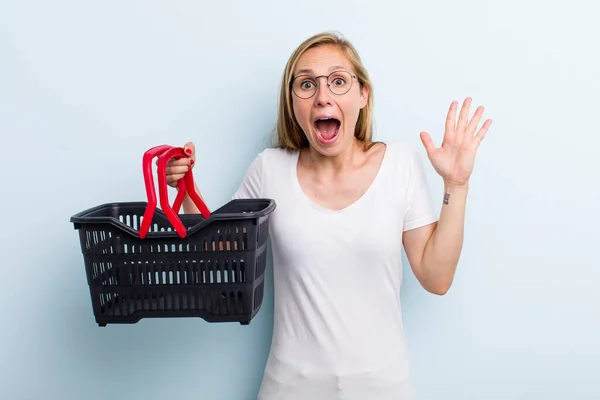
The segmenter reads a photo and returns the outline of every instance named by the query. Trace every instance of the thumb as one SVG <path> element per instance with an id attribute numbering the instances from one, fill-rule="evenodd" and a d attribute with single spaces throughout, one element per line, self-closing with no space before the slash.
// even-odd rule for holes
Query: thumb
<path id="1" fill-rule="evenodd" d="M 191 142 L 189 142 L 184 145 L 184 150 L 185 152 L 190 158 L 195 159 L 195 145 Z"/>
<path id="2" fill-rule="evenodd" d="M 427 132 L 421 132 L 420 134 L 420 138 L 423 144 L 428 155 L 431 156 L 431 155 L 435 149 L 435 145 L 432 140 L 430 136 Z"/>

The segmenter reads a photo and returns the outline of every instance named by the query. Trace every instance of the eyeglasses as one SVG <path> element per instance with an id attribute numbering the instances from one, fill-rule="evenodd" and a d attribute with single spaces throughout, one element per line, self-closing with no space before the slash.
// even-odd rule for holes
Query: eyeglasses
<path id="1" fill-rule="evenodd" d="M 308 99 L 315 95 L 319 84 L 319 78 L 327 78 L 327 86 L 332 93 L 336 95 L 344 95 L 351 89 L 354 79 L 358 78 L 346 71 L 340 70 L 339 71 L 335 71 L 328 75 L 323 75 L 314 77 L 309 75 L 299 75 L 290 82 L 290 86 L 297 97 L 304 99 Z"/>

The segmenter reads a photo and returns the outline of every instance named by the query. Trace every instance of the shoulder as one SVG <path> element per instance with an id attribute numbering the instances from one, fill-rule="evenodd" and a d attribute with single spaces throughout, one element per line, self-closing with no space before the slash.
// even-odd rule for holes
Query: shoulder
<path id="1" fill-rule="evenodd" d="M 255 154 L 255 155 L 253 160 L 249 167 L 249 170 L 258 173 L 264 173 L 265 170 L 269 168 L 276 167 L 280 164 L 290 159 L 293 155 L 292 151 L 276 148 L 267 148 Z"/>
<path id="2" fill-rule="evenodd" d="M 264 197 L 265 193 L 274 186 L 274 182 L 280 182 L 284 177 L 282 173 L 293 159 L 295 152 L 277 148 L 266 148 L 258 153 L 254 158 L 247 170 L 238 191 L 234 194 L 234 198 L 253 198 Z"/>
<path id="3" fill-rule="evenodd" d="M 387 147 L 386 151 L 389 153 L 385 155 L 388 159 L 399 168 L 403 169 L 406 168 L 410 169 L 422 162 L 422 155 L 416 149 L 405 142 L 401 141 L 386 142 Z"/>
<path id="4" fill-rule="evenodd" d="M 410 192 L 419 187 L 425 187 L 427 184 L 426 162 L 427 156 L 405 142 L 399 141 L 395 141 L 387 144 L 387 148 L 386 161 L 388 164 L 389 177 L 394 183 L 398 187 L 403 191 Z"/>
<path id="5" fill-rule="evenodd" d="M 258 154 L 257 158 L 260 158 L 263 163 L 270 165 L 275 165 L 286 162 L 293 158 L 297 153 L 297 151 L 278 148 L 266 148 Z"/>
<path id="6" fill-rule="evenodd" d="M 267 148 L 257 153 L 246 171 L 246 178 L 252 177 L 256 180 L 264 181 L 266 179 L 275 171 L 282 171 L 294 158 L 296 152 L 278 148 Z"/>

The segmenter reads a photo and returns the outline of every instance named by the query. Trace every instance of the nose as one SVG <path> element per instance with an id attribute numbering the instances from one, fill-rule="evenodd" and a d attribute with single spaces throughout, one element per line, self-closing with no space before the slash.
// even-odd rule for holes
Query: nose
<path id="1" fill-rule="evenodd" d="M 323 107 L 332 105 L 331 93 L 328 86 L 328 82 L 326 77 L 319 77 L 318 80 L 317 90 L 314 97 L 315 106 L 319 107 Z"/>

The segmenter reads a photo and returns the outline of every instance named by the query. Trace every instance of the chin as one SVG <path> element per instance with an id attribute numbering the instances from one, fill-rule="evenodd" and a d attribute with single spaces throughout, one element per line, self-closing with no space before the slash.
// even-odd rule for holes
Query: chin
<path id="1" fill-rule="evenodd" d="M 333 137 L 326 139 L 320 136 L 318 132 L 311 132 L 312 139 L 311 142 L 313 149 L 324 156 L 337 156 L 347 151 L 352 145 L 352 140 L 347 138 L 349 137 L 342 132 L 336 133 Z"/>

